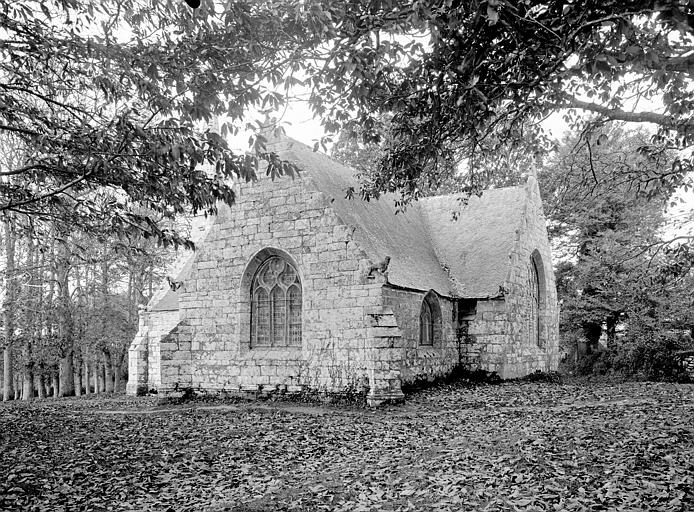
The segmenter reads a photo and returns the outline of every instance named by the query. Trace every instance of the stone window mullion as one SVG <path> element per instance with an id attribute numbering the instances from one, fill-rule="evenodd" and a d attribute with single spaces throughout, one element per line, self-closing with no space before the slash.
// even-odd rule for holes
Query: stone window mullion
<path id="1" fill-rule="evenodd" d="M 273 347 L 297 345 L 301 346 L 301 283 L 297 271 L 289 262 L 278 256 L 272 256 L 259 266 L 251 283 L 251 313 L 250 322 L 251 346 L 266 346 Z M 263 295 L 268 298 L 262 300 Z"/>

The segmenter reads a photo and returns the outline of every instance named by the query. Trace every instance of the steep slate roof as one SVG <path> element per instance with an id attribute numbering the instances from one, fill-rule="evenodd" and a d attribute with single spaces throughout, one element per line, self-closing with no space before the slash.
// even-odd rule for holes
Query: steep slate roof
<path id="1" fill-rule="evenodd" d="M 481 197 L 471 196 L 466 206 L 462 201 L 461 195 L 450 195 L 425 198 L 420 201 L 420 210 L 424 220 L 429 227 L 440 264 L 450 269 L 451 276 L 457 283 L 460 296 L 467 298 L 481 298 L 498 296 L 508 273 L 511 254 L 526 203 L 526 192 L 524 186 L 486 190 Z M 457 212 L 457 220 L 453 220 L 453 212 Z"/>
<path id="2" fill-rule="evenodd" d="M 345 197 L 346 188 L 353 187 L 358 191 L 358 184 L 352 170 L 329 157 L 291 139 L 283 138 L 272 143 L 272 147 L 283 159 L 296 163 L 312 180 L 317 188 L 331 201 L 330 205 L 344 224 L 355 228 L 353 236 L 359 246 L 375 264 L 389 255 L 388 282 L 397 286 L 426 291 L 432 289 L 441 295 L 468 298 L 483 298 L 499 296 L 501 287 L 507 276 L 516 230 L 520 225 L 526 198 L 525 187 L 514 187 L 485 191 L 481 197 L 472 196 L 466 206 L 459 199 L 463 195 L 452 195 L 427 198 L 409 206 L 404 213 L 396 213 L 393 195 L 386 195 L 377 200 L 366 202 L 357 197 L 350 200 Z M 453 212 L 459 212 L 458 220 L 453 220 Z"/>

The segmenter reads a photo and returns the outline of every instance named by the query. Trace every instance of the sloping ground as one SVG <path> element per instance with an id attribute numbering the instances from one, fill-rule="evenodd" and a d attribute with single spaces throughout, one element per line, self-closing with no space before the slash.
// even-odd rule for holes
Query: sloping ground
<path id="1" fill-rule="evenodd" d="M 0 406 L 0 510 L 220 510 L 239 511 L 310 510 L 505 510 L 651 510 L 694 511 L 694 385 L 628 383 L 619 385 L 564 385 L 540 383 L 506 383 L 502 385 L 471 387 L 455 385 L 415 393 L 404 406 L 375 410 L 323 407 L 281 403 L 210 403 L 156 406 L 154 399 L 105 399 L 50 401 Z"/>

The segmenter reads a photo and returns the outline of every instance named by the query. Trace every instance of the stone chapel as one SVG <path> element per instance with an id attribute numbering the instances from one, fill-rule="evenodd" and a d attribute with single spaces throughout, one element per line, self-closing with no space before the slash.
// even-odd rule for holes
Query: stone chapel
<path id="1" fill-rule="evenodd" d="M 140 328 L 130 347 L 128 393 L 161 392 L 190 389 L 211 392 L 365 392 L 370 405 L 403 398 L 402 385 L 447 375 L 458 366 L 495 372 L 504 379 L 521 377 L 538 370 L 554 371 L 558 363 L 558 305 L 547 232 L 537 182 L 532 175 L 523 186 L 488 190 L 465 203 L 460 195 L 427 197 L 396 214 L 393 198 L 386 195 L 377 200 L 346 199 L 346 189 L 358 186 L 352 170 L 296 141 L 284 137 L 273 143 L 273 150 L 283 159 L 298 164 L 300 175 L 237 184 L 237 201 L 233 208 L 224 207 L 197 230 L 196 251 L 181 258 L 174 276 L 140 312 Z"/>

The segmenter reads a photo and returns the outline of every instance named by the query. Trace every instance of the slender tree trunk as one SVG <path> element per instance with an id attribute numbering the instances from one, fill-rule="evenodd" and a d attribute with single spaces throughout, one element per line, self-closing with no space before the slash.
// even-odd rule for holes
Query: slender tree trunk
<path id="1" fill-rule="evenodd" d="M 60 247 L 60 254 L 58 259 L 59 307 L 59 333 L 62 352 L 60 363 L 60 390 L 59 397 L 70 396 L 74 394 L 73 358 L 74 347 L 74 329 L 71 300 L 69 288 L 69 276 L 70 264 L 68 250 L 63 243 Z"/>
<path id="2" fill-rule="evenodd" d="M 3 341 L 4 351 L 3 363 L 4 373 L 4 378 L 3 401 L 9 401 L 13 396 L 13 383 L 14 385 L 12 362 L 12 346 L 14 335 L 14 325 L 16 302 L 15 269 L 15 253 L 16 243 L 14 230 L 9 219 L 4 222 L 5 261 L 5 300 L 3 306 L 3 317 L 4 337 Z"/>
<path id="3" fill-rule="evenodd" d="M 36 271 L 31 275 L 36 286 L 34 287 L 36 302 L 36 312 L 33 316 L 34 321 L 33 334 L 35 342 L 33 347 L 41 347 L 44 341 L 43 338 L 44 311 L 45 307 L 44 300 L 44 279 L 45 275 L 43 270 L 45 262 L 45 253 L 42 251 L 37 251 L 36 262 Z M 38 389 L 38 396 L 41 400 L 46 398 L 44 356 L 39 353 L 34 355 L 35 361 L 35 367 L 36 385 Z"/>
<path id="4" fill-rule="evenodd" d="M 26 324 L 23 326 L 26 333 L 25 342 L 23 346 L 23 355 L 22 359 L 23 367 L 23 400 L 33 400 L 34 396 L 34 370 L 33 337 L 37 330 L 37 316 L 36 312 L 38 308 L 36 275 L 39 261 L 37 256 L 38 252 L 36 249 L 35 241 L 31 239 L 28 244 L 27 259 L 26 259 L 30 277 L 26 294 L 28 301 L 28 308 L 26 308 Z"/>
<path id="5" fill-rule="evenodd" d="M 99 368 L 100 393 L 106 393 L 106 378 L 105 367 L 102 363 Z"/>
<path id="6" fill-rule="evenodd" d="M 120 392 L 121 384 L 121 366 L 119 365 L 115 365 L 114 368 L 114 390 L 115 394 Z"/>
<path id="7" fill-rule="evenodd" d="M 13 374 L 14 388 L 14 400 L 21 400 L 22 394 L 21 378 L 20 375 L 15 374 L 14 376 Z"/>
<path id="8" fill-rule="evenodd" d="M 113 369 L 110 352 L 107 350 L 103 350 L 104 374 L 104 382 L 105 392 L 109 394 L 113 393 Z"/>
<path id="9" fill-rule="evenodd" d="M 98 360 L 96 356 L 95 357 L 93 372 L 94 388 L 94 393 L 98 395 L 100 393 L 99 380 L 99 369 Z"/>
<path id="10" fill-rule="evenodd" d="M 109 261 L 104 257 L 101 266 L 101 281 L 100 285 L 101 311 L 100 341 L 101 345 L 101 355 L 103 363 L 104 378 L 104 391 L 109 394 L 113 392 L 112 362 L 110 353 L 107 328 L 109 321 L 110 310 L 109 291 Z"/>
<path id="11" fill-rule="evenodd" d="M 12 358 L 11 347 L 5 347 L 3 353 L 3 401 L 7 401 L 12 399 L 14 395 L 12 386 L 13 382 L 12 373 Z"/>
<path id="12" fill-rule="evenodd" d="M 60 382 L 59 375 L 58 373 L 54 371 L 52 375 L 52 382 L 53 390 L 52 395 L 55 399 L 56 398 L 60 396 Z"/>
<path id="13" fill-rule="evenodd" d="M 55 325 L 57 322 L 57 318 L 55 300 L 55 292 L 57 277 L 57 263 L 55 247 L 55 236 L 54 229 L 51 233 L 50 244 L 50 249 L 45 257 L 49 260 L 48 283 L 48 288 L 45 300 L 45 307 L 41 309 L 43 313 L 42 318 L 43 327 L 42 330 L 45 330 L 45 335 L 51 344 L 56 344 L 56 338 Z M 47 372 L 46 380 L 47 392 L 47 396 L 57 398 L 59 390 L 59 380 L 56 371 L 56 366 L 57 362 L 53 357 L 46 364 Z"/>
<path id="14" fill-rule="evenodd" d="M 82 396 L 82 378 L 81 363 L 81 359 L 79 358 L 74 361 L 75 362 L 73 377 L 74 375 L 74 380 L 75 396 Z"/>
<path id="15" fill-rule="evenodd" d="M 85 356 L 83 365 L 84 371 L 85 395 L 89 395 L 91 393 L 90 386 L 90 385 L 89 363 Z"/>
<path id="16" fill-rule="evenodd" d="M 38 376 L 38 398 L 41 399 L 45 399 L 47 394 L 46 393 L 46 386 L 44 374 L 41 372 Z"/>

